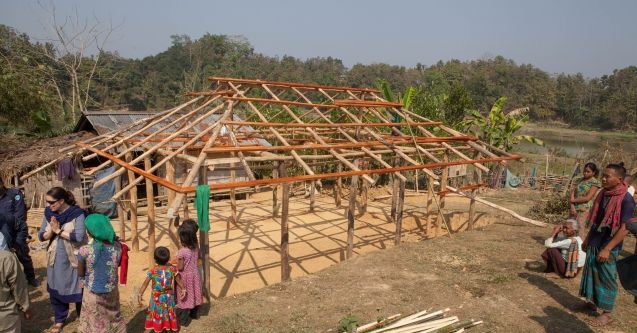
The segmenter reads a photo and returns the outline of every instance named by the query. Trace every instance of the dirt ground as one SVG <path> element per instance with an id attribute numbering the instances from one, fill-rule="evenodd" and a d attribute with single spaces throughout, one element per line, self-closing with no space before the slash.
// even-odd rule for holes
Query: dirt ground
<path id="1" fill-rule="evenodd" d="M 372 201 L 371 197 L 387 194 L 383 188 L 371 191 L 367 213 L 356 218 L 355 258 L 345 261 L 346 229 L 345 208 L 334 208 L 333 199 L 326 195 L 318 196 L 315 212 L 308 212 L 307 198 L 293 196 L 290 208 L 290 250 L 293 282 L 281 283 L 278 247 L 280 237 L 279 220 L 271 218 L 271 194 L 263 193 L 238 202 L 239 223 L 231 223 L 229 205 L 226 201 L 212 203 L 211 212 L 212 306 L 206 308 L 207 315 L 181 331 L 186 332 L 322 332 L 335 327 L 341 318 L 351 313 L 367 323 L 381 316 L 449 307 L 455 316 L 484 319 L 486 324 L 475 331 L 549 331 L 594 332 L 585 323 L 591 317 L 568 310 L 577 303 L 578 280 L 549 280 L 542 275 L 540 257 L 543 240 L 550 231 L 518 222 L 501 213 L 477 204 L 477 231 L 454 233 L 452 237 L 431 238 L 436 234 L 445 235 L 446 229 L 428 227 L 424 196 L 406 196 L 402 245 L 393 249 L 395 225 L 389 221 L 390 200 Z M 128 285 L 121 288 L 123 310 L 129 323 L 129 332 L 142 332 L 144 312 L 131 302 L 143 279 L 148 260 L 145 251 L 132 254 Z M 26 332 L 41 332 L 51 325 L 51 311 L 44 283 L 41 287 L 30 292 L 36 311 L 34 320 L 26 324 Z M 499 191 L 486 194 L 493 201 L 523 213 L 541 194 L 522 191 Z M 637 320 L 630 316 L 635 305 L 623 290 L 619 299 L 613 331 L 631 332 L 637 330 Z M 454 231 L 466 227 L 467 198 L 448 197 L 444 211 Z M 44 251 L 33 251 L 37 272 L 44 281 Z M 164 224 L 159 229 L 158 244 L 169 245 Z M 63 331 L 72 333 L 76 323 L 71 322 Z M 436 213 L 432 207 L 430 219 L 433 225 Z M 147 244 L 141 240 L 142 251 Z M 139 226 L 146 227 L 143 218 Z"/>

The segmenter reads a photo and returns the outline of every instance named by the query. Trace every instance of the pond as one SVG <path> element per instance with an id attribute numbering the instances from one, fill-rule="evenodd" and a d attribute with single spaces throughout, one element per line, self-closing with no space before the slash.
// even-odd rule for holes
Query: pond
<path id="1" fill-rule="evenodd" d="M 637 134 L 633 133 L 605 132 L 578 130 L 566 128 L 544 127 L 538 124 L 531 124 L 520 131 L 520 134 L 535 136 L 545 142 L 545 147 L 538 146 L 528 142 L 524 141 L 519 144 L 515 147 L 515 151 L 530 153 L 544 154 L 550 149 L 562 148 L 568 156 L 575 157 L 580 154 L 596 150 L 606 143 L 615 146 L 620 146 L 625 149 L 637 152 Z"/>

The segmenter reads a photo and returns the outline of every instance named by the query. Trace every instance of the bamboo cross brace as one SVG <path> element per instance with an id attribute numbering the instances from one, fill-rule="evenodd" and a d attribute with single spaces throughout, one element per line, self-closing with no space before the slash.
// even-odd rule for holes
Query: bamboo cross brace
<path id="1" fill-rule="evenodd" d="M 193 127 L 211 115 L 224 106 L 224 104 L 220 104 L 195 120 L 169 136 L 165 138 L 160 142 L 147 150 L 139 156 L 132 161 L 133 164 L 142 161 L 144 157 L 148 156 L 154 152 L 162 147 L 165 143 L 170 142 L 173 138 L 178 136 L 184 131 L 189 129 Z M 126 171 L 120 168 L 120 169 L 94 183 L 95 188 L 100 186 L 104 184 L 110 180 L 124 173 Z M 185 145 L 182 147 L 186 147 Z"/>
<path id="2" fill-rule="evenodd" d="M 455 154 L 461 158 L 465 160 L 472 160 L 470 158 L 447 143 L 444 142 L 440 144 L 450 150 Z M 395 113 L 403 117 L 408 121 L 414 122 L 412 121 L 410 116 L 404 112 L 402 112 L 397 109 L 392 107 L 387 109 L 391 110 Z M 421 126 L 415 126 L 418 130 L 430 136 L 433 136 L 433 134 Z M 482 164 L 476 163 L 474 166 L 486 172 L 489 172 L 489 169 Z M 370 93 L 378 100 L 385 101 L 374 93 Z M 449 133 L 455 136 L 456 134 Z"/>
<path id="3" fill-rule="evenodd" d="M 439 162 L 441 161 L 429 151 L 421 146 L 414 140 L 414 146 L 416 146 L 416 149 L 424 154 L 434 162 Z M 379 111 L 374 108 L 366 108 L 377 116 L 381 120 L 387 123 L 391 123 L 388 119 L 383 116 Z M 414 136 L 407 135 L 396 128 L 392 126 L 392 132 L 393 132 L 402 136 L 406 136 L 412 138 Z M 358 98 L 355 94 L 349 93 L 353 98 Z M 437 175 L 434 179 L 438 179 Z M 436 136 L 431 135 L 432 138 Z"/>
<path id="4" fill-rule="evenodd" d="M 483 153 L 488 156 L 495 157 L 498 156 L 494 154 L 480 145 L 480 143 L 484 144 L 497 151 L 507 156 L 513 156 L 510 153 L 493 146 L 492 146 L 480 141 L 468 145 L 470 145 L 473 148 Z M 438 127 L 450 134 L 455 135 L 462 134 L 462 133 L 443 125 L 439 125 Z M 404 109 L 403 110 L 404 113 L 412 116 L 415 118 L 420 119 L 424 121 L 429 121 L 429 119 L 416 114 L 408 110 Z"/>
<path id="5" fill-rule="evenodd" d="M 219 135 L 224 125 L 222 124 L 233 113 L 233 102 L 229 100 L 228 106 L 223 114 L 218 121 L 213 133 L 210 138 L 206 143 L 185 179 L 183 183 L 184 186 L 190 186 L 199 172 L 199 169 L 207 157 L 206 149 L 213 145 L 213 144 Z M 167 216 L 170 220 L 174 217 L 174 213 L 180 206 L 185 197 L 185 193 L 178 192 L 172 204 L 168 209 Z"/>
<path id="6" fill-rule="evenodd" d="M 354 170 L 360 170 L 357 166 L 350 162 L 339 154 L 335 149 L 331 149 L 327 150 L 336 158 L 351 169 Z M 311 127 L 306 127 L 306 130 L 320 143 L 325 145 L 327 144 Z M 303 121 L 286 105 L 283 105 L 283 107 L 294 120 L 303 125 Z M 274 99 L 279 100 L 278 96 L 275 94 L 264 84 L 262 86 Z M 372 178 L 367 175 L 363 175 L 363 178 L 371 184 L 375 182 Z"/>
<path id="7" fill-rule="evenodd" d="M 199 100 L 202 97 L 198 97 L 193 99 L 188 102 L 183 104 L 167 113 L 162 115 L 152 117 L 149 119 L 145 119 L 147 122 L 142 128 L 137 130 L 131 134 L 108 146 L 101 150 L 109 150 L 138 135 L 146 130 L 168 118 L 177 112 Z M 96 171 L 90 171 L 94 172 L 103 168 L 109 164 L 108 161 L 94 169 Z M 95 154 L 91 154 L 82 158 L 86 161 L 96 156 Z M 120 134 L 125 133 L 125 131 L 116 131 Z M 121 152 L 123 153 L 119 157 L 125 156 L 125 152 Z"/>
<path id="8" fill-rule="evenodd" d="M 382 165 L 386 167 L 392 167 L 388 163 L 384 161 L 381 157 L 375 154 L 369 149 L 365 147 L 362 147 L 361 150 L 369 156 L 374 159 Z M 337 131 L 339 132 L 349 140 L 353 143 L 358 143 L 358 141 L 341 128 L 337 126 Z M 334 124 L 332 121 L 316 108 L 311 109 L 317 112 L 317 114 L 329 124 Z M 309 99 L 297 89 L 293 87 L 292 90 L 294 91 L 304 99 L 309 101 Z M 404 180 L 407 179 L 400 173 L 396 171 L 395 175 Z"/>
<path id="9" fill-rule="evenodd" d="M 155 163 L 150 170 L 151 172 L 156 170 L 176 156 L 177 156 L 190 145 L 196 142 L 202 137 L 222 123 L 219 120 L 210 126 L 199 133 L 188 142 L 174 151 L 167 155 L 161 160 Z M 120 191 L 113 196 L 114 199 L 118 198 L 144 179 L 144 177 L 140 176 L 134 180 L 131 184 L 129 184 Z M 223 105 L 218 106 L 209 112 L 210 115 L 215 112 L 225 104 L 221 104 Z M 158 149 L 157 151 L 162 150 Z"/>
<path id="10" fill-rule="evenodd" d="M 254 180 L 256 179 L 253 172 L 252 171 L 246 161 L 243 152 L 238 152 L 237 155 L 247 175 L 250 180 Z M 232 129 L 228 131 L 228 133 L 232 143 L 237 147 L 239 147 L 239 144 L 235 135 Z"/>
<path id="11" fill-rule="evenodd" d="M 519 160 L 520 156 L 515 155 L 496 158 L 487 158 L 471 161 L 454 161 L 422 164 L 388 168 L 362 170 L 358 171 L 354 170 L 341 172 L 309 175 L 304 175 L 281 178 L 263 179 L 230 183 L 220 183 L 210 184 L 211 190 L 218 190 L 236 188 L 260 186 L 272 185 L 287 182 L 296 182 L 317 180 L 331 178 L 349 177 L 357 175 L 390 173 L 400 171 L 409 171 L 457 165 L 471 164 L 475 162 L 485 163 L 486 162 L 497 162 L 503 160 Z M 184 194 L 195 192 L 195 187 L 187 185 L 181 186 L 171 183 L 160 177 L 150 174 L 143 170 L 123 161 L 112 155 L 79 142 L 77 144 L 97 154 L 110 160 L 126 169 L 143 176 L 161 185 L 169 188 L 178 193 Z M 453 191 L 450 187 L 448 188 Z"/>
<path id="12" fill-rule="evenodd" d="M 414 143 L 416 149 L 424 154 L 429 158 L 435 162 L 439 162 L 439 158 L 438 160 L 429 150 L 424 148 L 415 142 Z M 389 120 L 382 115 L 379 111 L 374 108 L 368 108 L 366 109 L 370 111 L 380 119 L 386 123 L 390 123 L 390 120 Z M 393 132 L 402 136 L 406 136 L 414 138 L 410 135 L 407 135 L 401 131 L 394 127 L 392 127 L 392 132 Z M 350 93 L 351 97 L 358 98 L 355 95 Z M 410 124 L 406 126 L 413 126 L 412 123 L 407 123 Z M 430 135 L 431 137 L 435 137 L 436 136 Z"/>
<path id="13" fill-rule="evenodd" d="M 124 156 L 127 152 L 131 152 L 136 148 L 149 141 L 158 134 L 170 128 L 175 124 L 194 115 L 217 99 L 216 97 L 205 102 L 205 103 L 175 120 L 171 122 L 167 125 L 152 133 L 151 133 L 139 142 L 127 147 L 121 152 L 117 154 L 118 158 Z M 101 149 L 106 151 L 115 147 L 119 144 L 128 140 L 134 137 L 140 133 L 171 116 L 181 109 L 176 109 L 174 112 L 169 114 L 156 122 L 149 124 L 118 142 Z M 104 168 L 110 164 L 110 161 L 107 161 L 87 172 L 88 175 L 92 175 L 99 170 Z M 171 139 L 177 137 L 183 130 L 174 132 L 169 136 Z M 164 143 L 168 142 L 164 137 L 157 146 L 163 145 Z M 138 157 L 136 162 L 143 161 Z"/>
<path id="14" fill-rule="evenodd" d="M 291 151 L 290 155 L 291 154 L 294 158 L 309 175 L 314 175 L 313 170 L 301 159 L 296 151 Z M 290 145 L 284 137 L 273 127 L 269 127 L 270 132 L 284 145 Z M 256 106 L 251 102 L 247 102 L 247 104 L 259 118 L 264 122 L 268 122 L 267 118 L 262 114 Z M 227 82 L 239 95 L 244 96 L 243 92 L 242 92 L 231 82 Z"/>
<path id="15" fill-rule="evenodd" d="M 399 149 L 398 149 L 393 145 L 388 143 L 378 134 L 374 132 L 367 128 L 363 128 L 365 132 L 366 132 L 373 137 L 382 142 L 389 148 L 395 151 L 395 153 L 412 164 L 417 166 L 419 163 L 414 160 L 407 155 Z M 347 114 L 351 119 L 357 122 L 361 122 L 361 120 L 355 115 L 350 112 L 345 107 L 340 109 Z M 438 176 L 434 174 L 431 170 L 423 169 L 424 172 L 428 174 L 435 179 L 438 179 Z M 326 97 L 332 99 L 332 97 L 323 90 L 319 89 Z"/>

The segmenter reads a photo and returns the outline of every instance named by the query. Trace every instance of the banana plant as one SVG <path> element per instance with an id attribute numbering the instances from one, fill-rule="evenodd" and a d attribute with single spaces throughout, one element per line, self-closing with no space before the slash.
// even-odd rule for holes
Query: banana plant
<path id="1" fill-rule="evenodd" d="M 377 87 L 382 93 L 385 99 L 390 102 L 396 102 L 402 104 L 404 109 L 410 109 L 412 103 L 417 89 L 411 86 L 407 88 L 403 94 L 398 93 L 398 96 L 394 96 L 394 95 L 387 81 L 383 79 L 377 79 Z M 386 111 L 389 117 L 392 118 L 394 122 L 400 122 L 400 116 L 397 114 L 393 114 L 388 111 Z"/>
<path id="2" fill-rule="evenodd" d="M 507 97 L 500 97 L 494 104 L 487 116 L 483 115 L 476 110 L 469 111 L 469 115 L 462 123 L 465 132 L 471 132 L 482 140 L 496 147 L 509 151 L 513 148 L 513 146 L 521 141 L 527 141 L 540 146 L 544 146 L 544 142 L 537 138 L 527 135 L 516 135 L 515 133 L 521 129 L 528 121 L 528 117 L 525 113 L 529 108 L 517 109 L 507 114 L 504 113 L 504 106 L 507 100 Z"/>

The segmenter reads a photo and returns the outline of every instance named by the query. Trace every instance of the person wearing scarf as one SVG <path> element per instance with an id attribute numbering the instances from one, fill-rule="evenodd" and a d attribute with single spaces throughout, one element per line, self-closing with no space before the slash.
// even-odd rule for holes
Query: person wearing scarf
<path id="1" fill-rule="evenodd" d="M 612 323 L 613 319 L 611 315 L 618 292 L 617 275 L 617 260 L 624 238 L 628 232 L 626 225 L 632 218 L 635 203 L 627 192 L 627 187 L 624 181 L 626 171 L 622 163 L 618 164 L 609 164 L 604 170 L 602 177 L 602 190 L 597 197 L 591 209 L 588 221 L 592 226 L 583 245 L 587 255 L 580 285 L 579 295 L 586 298 L 585 308 L 596 311 L 601 309 L 601 314 L 590 323 L 594 326 L 605 326 Z"/>
<path id="2" fill-rule="evenodd" d="M 46 194 L 46 201 L 48 205 L 45 209 L 43 221 L 38 235 L 39 241 L 48 242 L 47 249 L 47 288 L 55 316 L 55 324 L 48 330 L 53 333 L 60 332 L 68 316 L 70 303 L 75 303 L 76 311 L 79 318 L 81 310 L 82 294 L 82 287 L 78 275 L 77 267 L 78 261 L 76 256 L 78 248 L 86 242 L 84 220 L 86 212 L 76 205 L 72 193 L 60 187 L 53 187 Z"/>
<path id="3" fill-rule="evenodd" d="M 79 263 L 79 274 L 84 280 L 84 294 L 82 302 L 82 310 L 79 322 L 78 333 L 93 333 L 97 332 L 112 333 L 121 333 L 126 332 L 126 325 L 120 310 L 118 283 L 118 271 L 122 258 L 122 244 L 117 240 L 114 230 L 108 217 L 102 214 L 89 214 L 85 221 L 86 230 L 93 240 L 91 244 L 80 247 L 78 255 Z"/>

